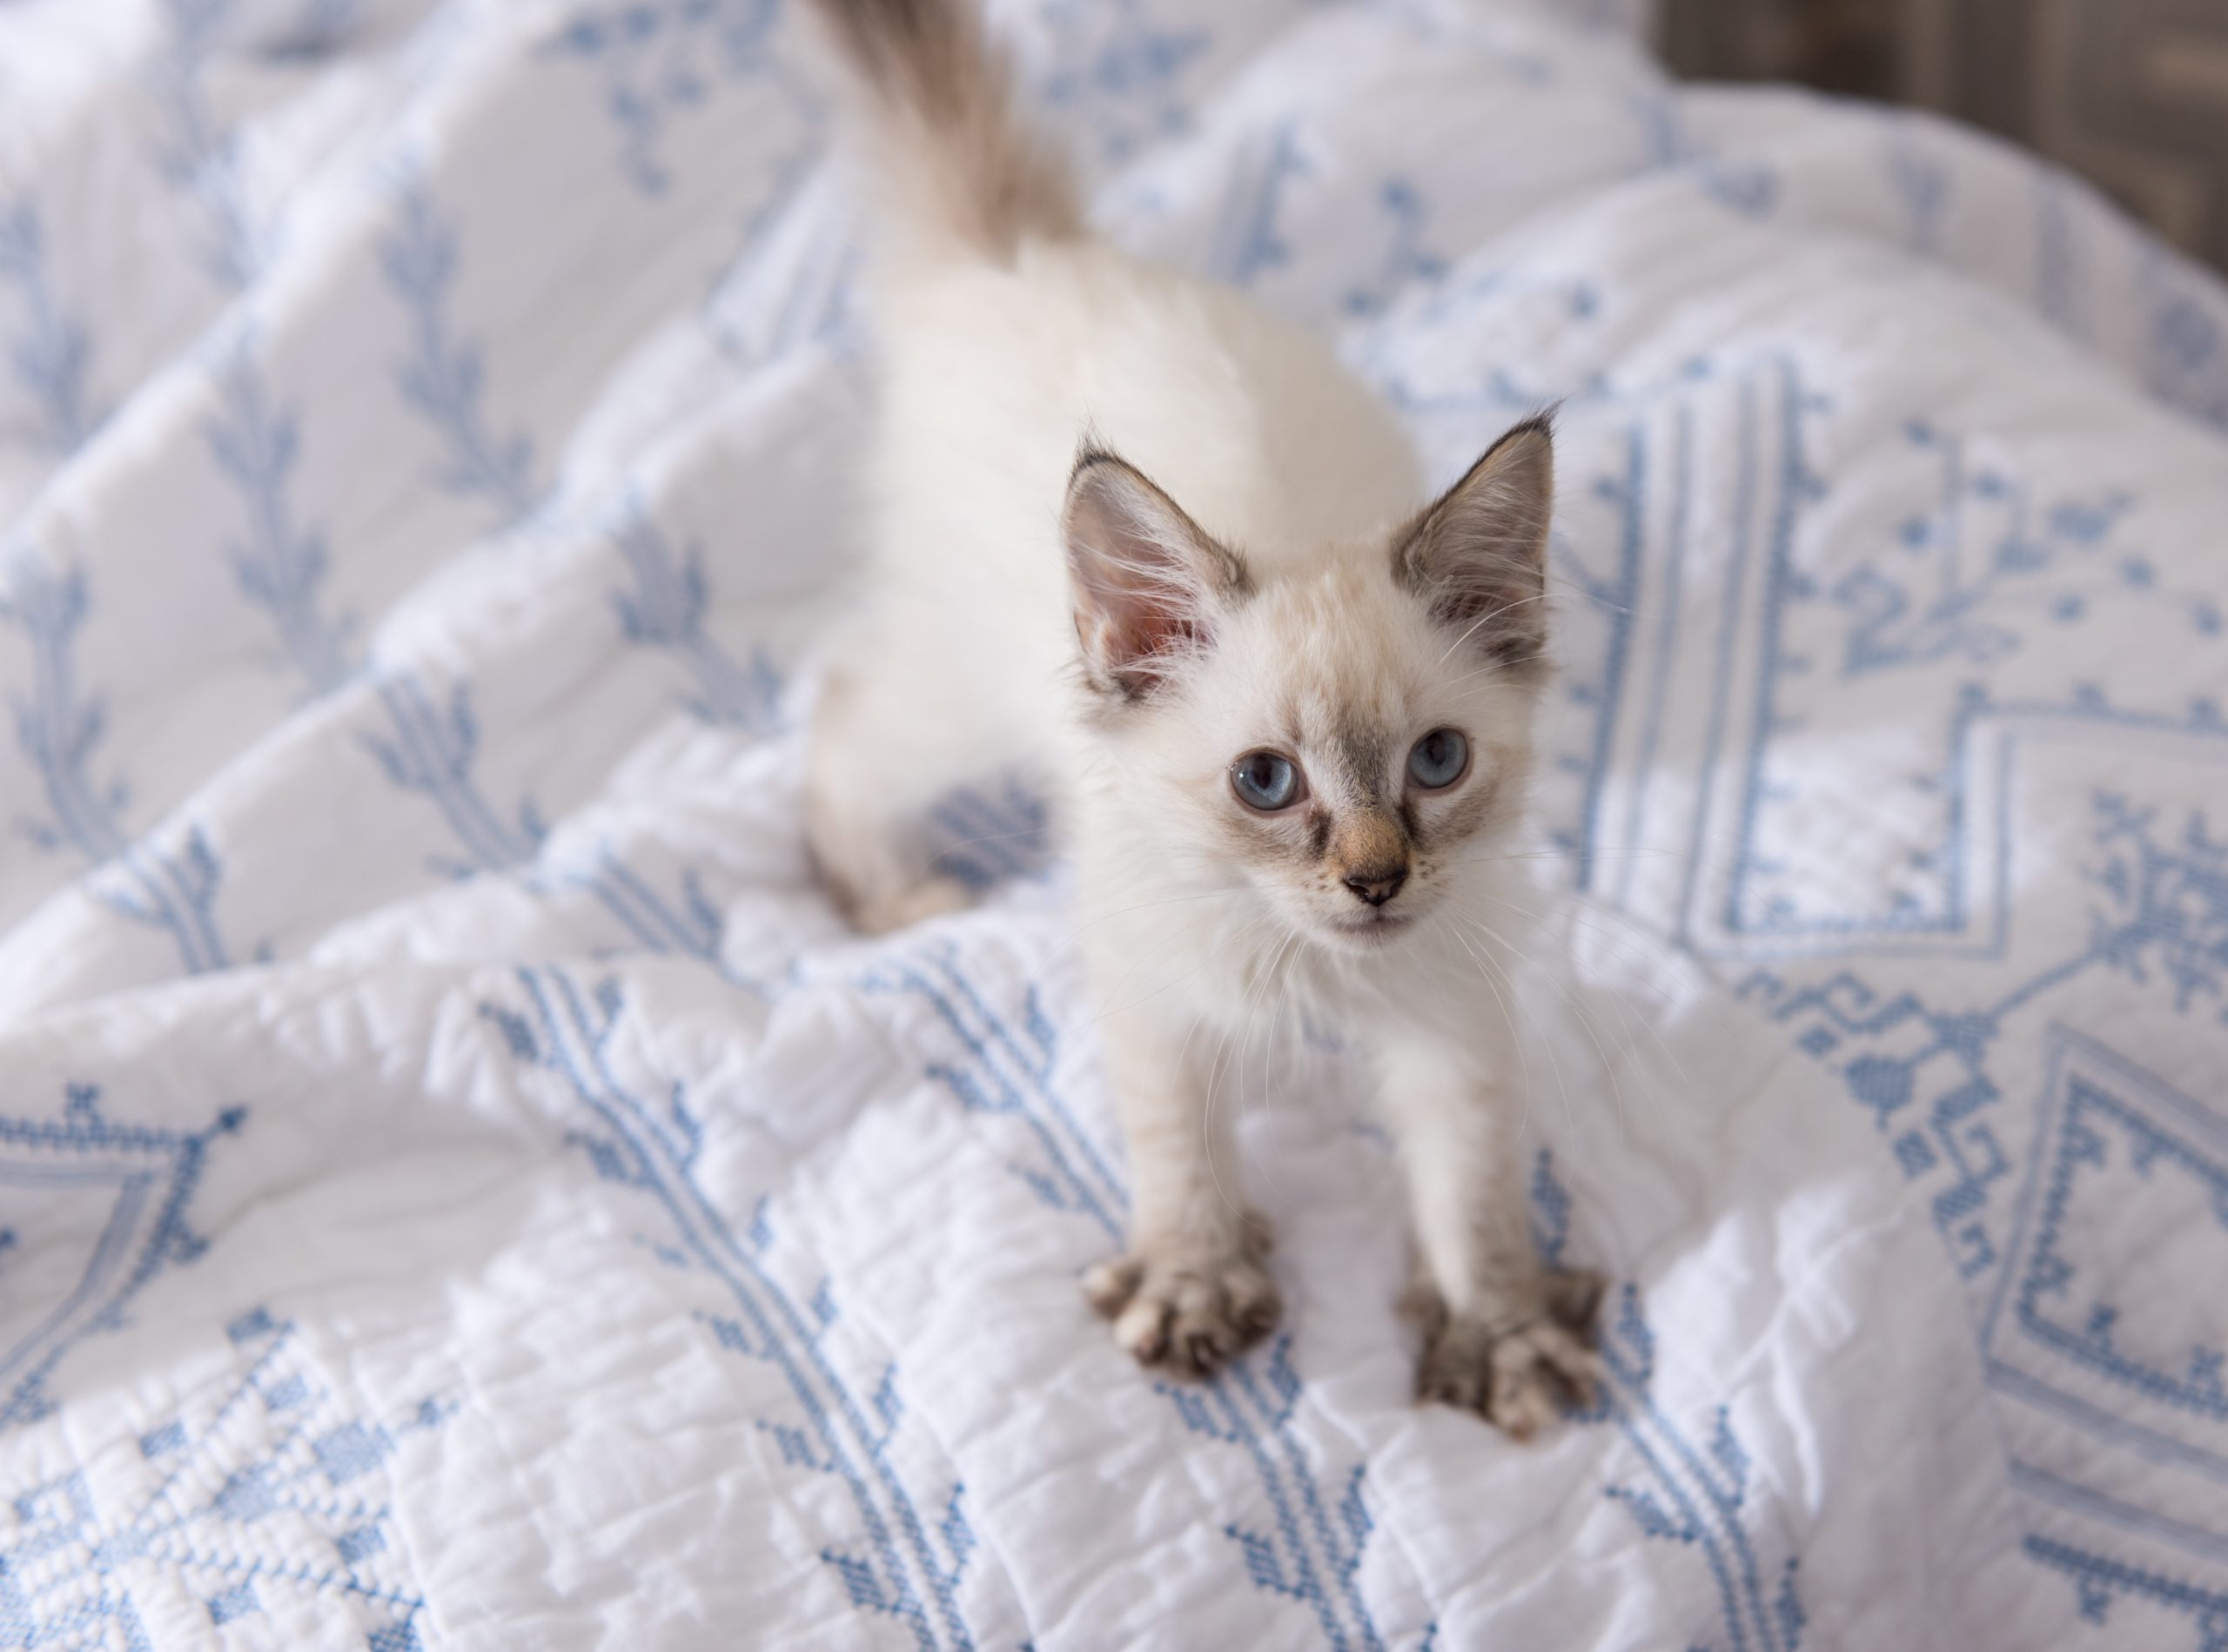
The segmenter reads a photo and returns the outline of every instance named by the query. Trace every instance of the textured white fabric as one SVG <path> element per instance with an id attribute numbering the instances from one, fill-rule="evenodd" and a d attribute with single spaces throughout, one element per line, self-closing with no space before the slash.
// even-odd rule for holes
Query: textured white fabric
<path id="1" fill-rule="evenodd" d="M 846 304 L 856 243 L 813 67 L 771 0 L 13 0 L 0 9 L 0 1644 L 50 1647 L 453 1647 L 2211 1648 L 2228 1631 L 2228 1152 L 2221 523 L 2228 513 L 2228 295 L 2062 178 L 1950 128 L 1783 92 L 1672 90 L 1606 7 L 1144 0 L 1036 0 L 1000 10 L 1047 127 L 1073 145 L 1110 234 L 1227 279 L 1339 338 L 1447 476 L 1517 414 L 1561 396 L 1559 652 L 1538 810 L 1540 939 L 1523 995 L 1540 1242 L 1611 1275 L 1604 1403 L 1529 1448 L 1409 1397 L 1399 1190 L 1332 1028 L 1299 1028 L 1234 1076 L 1251 1194 L 1278 1222 L 1285 1333 L 1211 1388 L 1154 1381 L 1115 1351 L 1075 1286 L 1120 1232 L 1125 1188 L 1061 889 L 1030 797 L 992 782 L 938 813 L 983 907 L 875 944 L 849 937 L 804 869 L 795 796 L 815 636 L 843 594 L 873 345 Z"/>

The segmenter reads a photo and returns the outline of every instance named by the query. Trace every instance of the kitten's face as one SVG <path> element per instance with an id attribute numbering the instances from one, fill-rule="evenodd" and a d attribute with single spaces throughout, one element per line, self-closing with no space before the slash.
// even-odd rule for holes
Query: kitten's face
<path id="1" fill-rule="evenodd" d="M 1084 664 L 1141 850 L 1176 862 L 1188 881 L 1250 889 L 1280 927 L 1338 952 L 1365 955 L 1397 944 L 1486 872 L 1495 837 L 1518 818 L 1531 757 L 1529 729 L 1544 648 L 1543 561 L 1552 488 L 1551 447 L 1543 423 L 1513 430 L 1446 496 L 1380 544 L 1328 550 L 1315 565 L 1258 583 L 1239 554 L 1214 542 L 1145 479 L 1109 455 L 1085 455 L 1071 484 L 1066 524 Z"/>
<path id="2" fill-rule="evenodd" d="M 1133 750 L 1144 760 L 1124 767 L 1140 784 L 1165 788 L 1166 823 L 1197 863 L 1250 887 L 1285 928 L 1339 952 L 1370 953 L 1398 942 L 1483 870 L 1495 838 L 1518 818 L 1530 762 L 1531 681 L 1480 660 L 1393 578 L 1389 558 L 1347 556 L 1314 574 L 1281 580 L 1261 589 L 1230 622 L 1163 713 L 1138 729 Z"/>

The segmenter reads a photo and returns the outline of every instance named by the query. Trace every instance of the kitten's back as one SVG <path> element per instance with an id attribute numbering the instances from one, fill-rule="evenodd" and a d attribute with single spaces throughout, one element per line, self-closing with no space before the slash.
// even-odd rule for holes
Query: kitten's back
<path id="1" fill-rule="evenodd" d="M 876 480 L 875 648 L 920 651 L 920 669 L 956 677 L 989 732 L 1044 751 L 1065 712 L 1056 682 L 1074 657 L 1069 595 L 1056 525 L 1068 477 L 1084 433 L 1149 474 L 1209 532 L 1242 547 L 1259 572 L 1383 527 L 1408 511 L 1419 491 L 1410 449 L 1381 405 L 1341 368 L 1321 342 L 1226 289 L 1134 259 L 1088 233 L 1065 172 L 1012 111 L 1005 60 L 983 35 L 973 0 L 814 0 L 851 75 L 853 116 L 878 211 L 873 293 L 883 383 Z"/>

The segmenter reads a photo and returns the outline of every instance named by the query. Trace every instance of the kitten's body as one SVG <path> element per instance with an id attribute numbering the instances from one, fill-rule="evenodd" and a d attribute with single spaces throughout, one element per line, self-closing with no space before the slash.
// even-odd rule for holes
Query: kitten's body
<path id="1" fill-rule="evenodd" d="M 1210 1371 L 1275 1320 L 1261 1229 L 1238 1197 L 1226 1094 L 1261 1040 L 1290 1037 L 1303 1011 L 1368 1045 L 1411 1172 L 1429 1335 L 1423 1387 L 1526 1433 L 1592 1372 L 1575 1326 L 1592 1308 L 1583 1289 L 1560 1289 L 1532 1256 L 1513 1145 L 1522 1107 L 1508 1073 L 1514 1038 L 1493 842 L 1519 813 L 1528 764 L 1548 467 L 1545 426 L 1523 426 L 1428 514 L 1399 428 L 1319 343 L 1224 290 L 1132 259 L 1084 233 L 1062 179 L 1011 125 L 997 69 L 959 0 L 820 0 L 867 91 L 890 202 L 875 290 L 884 373 L 870 603 L 832 662 L 814 738 L 809 802 L 815 855 L 862 928 L 886 929 L 960 903 L 917 836 L 921 816 L 950 787 L 1018 766 L 1048 787 L 1077 859 L 1082 928 L 1136 1185 L 1131 1255 L 1094 1273 L 1087 1288 L 1140 1359 Z M 1263 748 L 1291 756 L 1305 799 L 1265 811 L 1232 796 L 1232 760 Z M 1433 727 L 1466 736 L 1463 776 L 1420 790 L 1403 762 Z"/>

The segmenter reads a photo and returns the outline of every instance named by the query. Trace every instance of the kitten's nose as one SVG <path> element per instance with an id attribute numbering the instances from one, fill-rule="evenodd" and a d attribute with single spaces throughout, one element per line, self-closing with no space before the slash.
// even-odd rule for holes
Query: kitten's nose
<path id="1" fill-rule="evenodd" d="M 1372 907 L 1381 906 L 1396 894 L 1405 883 L 1407 868 L 1402 866 L 1368 869 L 1348 876 L 1343 881 L 1357 897 Z"/>

